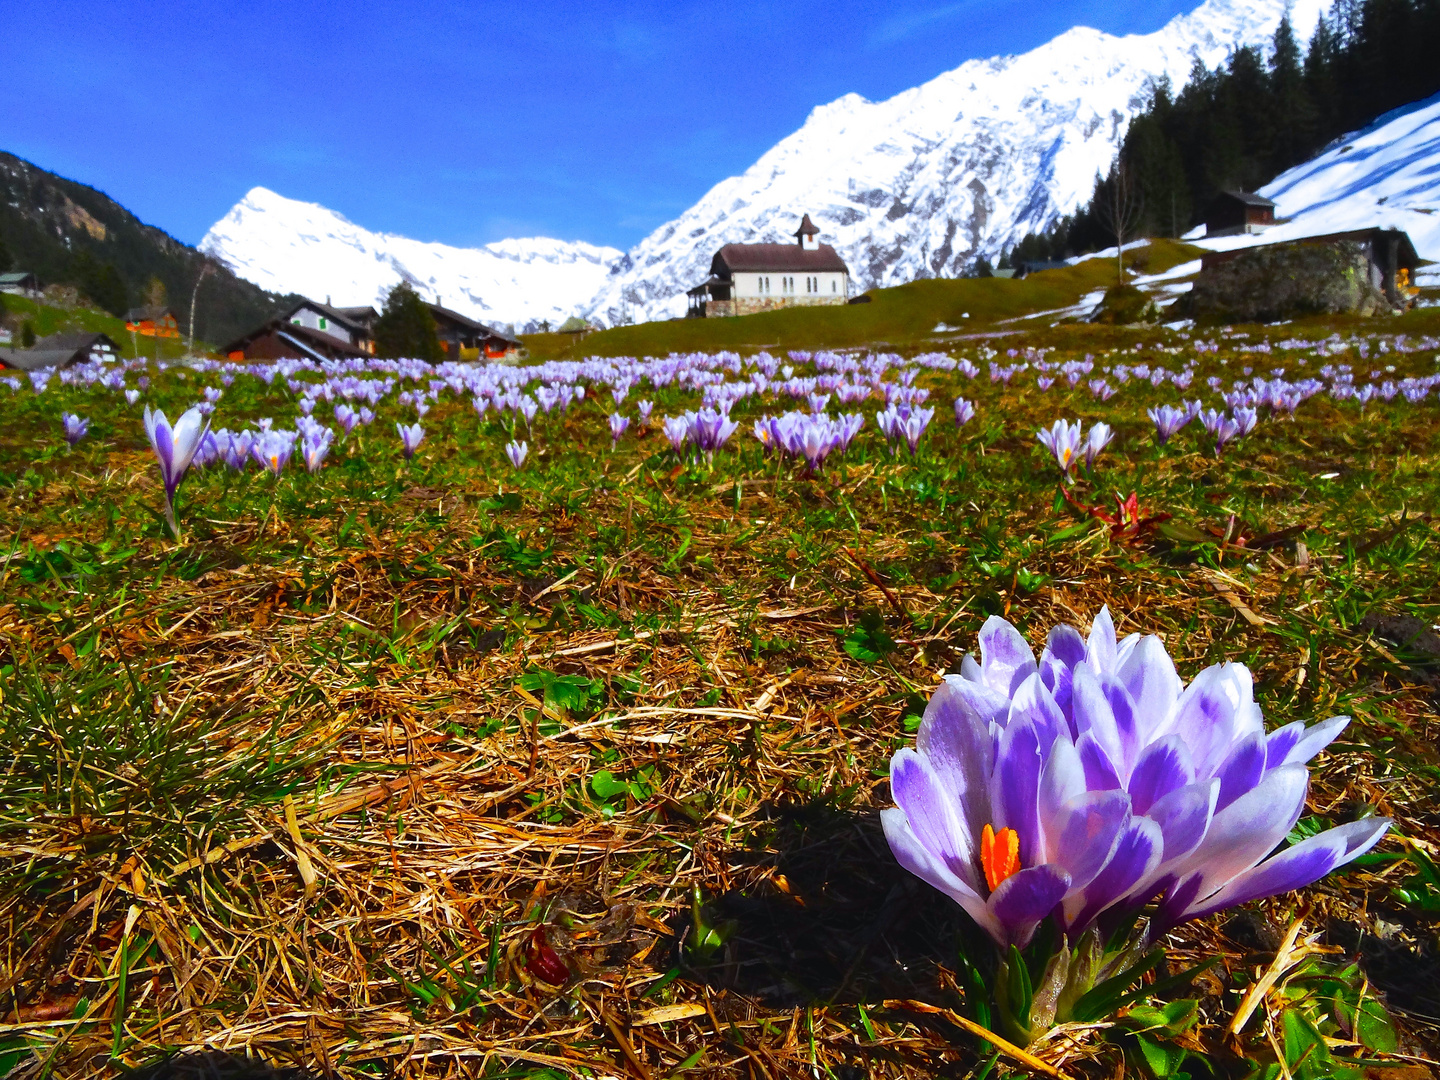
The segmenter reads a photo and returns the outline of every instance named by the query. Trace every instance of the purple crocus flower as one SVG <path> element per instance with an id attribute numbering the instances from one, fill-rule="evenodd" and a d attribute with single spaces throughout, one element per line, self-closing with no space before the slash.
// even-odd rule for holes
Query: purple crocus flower
<path id="1" fill-rule="evenodd" d="M 178 540 L 179 534 L 174 515 L 174 496 L 193 459 L 203 437 L 208 430 L 208 425 L 198 408 L 193 407 L 181 415 L 173 427 L 162 411 L 146 408 L 144 414 L 144 427 L 161 470 L 165 496 L 165 516 L 173 536 Z"/>
<path id="2" fill-rule="evenodd" d="M 64 436 L 70 446 L 75 446 L 85 435 L 88 429 L 88 419 L 68 412 L 62 412 L 62 423 Z"/>
<path id="3" fill-rule="evenodd" d="M 294 450 L 297 436 L 297 432 L 271 429 L 267 427 L 262 429 L 254 439 L 250 447 L 251 456 L 264 468 L 277 477 L 283 472 Z"/>
<path id="4" fill-rule="evenodd" d="M 628 428 L 630 423 L 629 418 L 616 412 L 609 415 L 608 419 L 612 437 L 612 449 L 617 446 L 621 437 Z"/>
<path id="5" fill-rule="evenodd" d="M 396 428 L 402 442 L 402 450 L 407 462 L 411 460 L 425 436 L 424 430 L 418 423 L 408 426 L 397 422 Z"/>
<path id="6" fill-rule="evenodd" d="M 1165 404 L 1148 410 L 1147 414 L 1155 425 L 1157 443 L 1162 446 L 1174 435 L 1188 424 L 1192 418 L 1188 409 Z"/>
<path id="7" fill-rule="evenodd" d="M 320 427 L 307 433 L 301 443 L 301 452 L 307 471 L 313 474 L 320 469 L 332 446 L 334 434 L 332 428 Z"/>
<path id="8" fill-rule="evenodd" d="M 690 437 L 690 423 L 684 415 L 677 417 L 665 417 L 663 421 L 663 431 L 672 448 L 679 456 L 682 452 L 684 446 Z"/>
<path id="9" fill-rule="evenodd" d="M 1052 454 L 1064 474 L 1068 477 L 1077 463 L 1081 442 L 1081 424 L 1078 420 L 1068 423 L 1062 420 L 1057 420 L 1051 429 L 1038 431 L 1036 435 L 1037 440 Z"/>
<path id="10" fill-rule="evenodd" d="M 1094 463 L 1098 456 L 1114 437 L 1114 432 L 1108 425 L 1102 422 L 1097 422 L 1090 430 L 1085 441 L 1083 452 L 1087 471 L 1093 469 Z"/>
<path id="11" fill-rule="evenodd" d="M 360 416 L 350 405 L 342 403 L 335 406 L 333 412 L 336 422 L 340 424 L 348 437 L 360 423 Z"/>
<path id="12" fill-rule="evenodd" d="M 140 399 L 140 390 L 128 388 L 123 392 L 128 405 L 132 406 Z"/>
<path id="13" fill-rule="evenodd" d="M 653 409 L 653 402 L 649 400 L 641 400 L 636 402 L 639 422 L 642 427 L 648 427 Z"/>
<path id="14" fill-rule="evenodd" d="M 1221 458 L 1225 445 L 1240 433 L 1240 426 L 1234 418 L 1214 409 L 1209 409 L 1201 413 L 1199 417 L 1203 427 L 1215 440 L 1215 456 Z"/>
<path id="15" fill-rule="evenodd" d="M 515 469 L 520 469 L 523 465 L 528 453 L 528 444 L 523 441 L 513 441 L 506 444 L 505 453 L 510 462 Z"/>
<path id="16" fill-rule="evenodd" d="M 1025 945 L 1046 916 L 1074 943 L 1107 911 L 1121 916 L 1153 903 L 1150 937 L 1227 907 L 1305 887 L 1373 847 L 1390 825 L 1386 818 L 1370 817 L 1319 833 L 1274 854 L 1303 812 L 1309 776 L 1306 764 L 1344 730 L 1350 718 L 1337 716 L 1307 728 L 1298 721 L 1266 733 L 1247 667 L 1232 662 L 1211 666 L 1185 687 L 1159 637 L 1133 634 L 1118 642 L 1108 611 L 1102 608 L 1087 639 L 1069 625 L 1053 628 L 1038 663 L 1019 631 L 1000 617 L 990 617 L 980 632 L 981 661 L 966 657 L 959 675 L 947 675 L 925 712 L 914 749 L 904 748 L 891 759 L 891 784 L 897 807 L 881 814 L 888 842 L 901 865 L 954 899 L 1003 947 Z"/>
<path id="17" fill-rule="evenodd" d="M 904 439 L 913 458 L 917 452 L 919 441 L 934 414 L 934 408 L 919 408 L 911 411 L 903 420 L 899 429 L 900 434 Z"/>
<path id="18" fill-rule="evenodd" d="M 973 403 L 963 398 L 955 398 L 954 406 L 955 419 L 957 428 L 962 427 L 975 416 L 975 407 Z"/>

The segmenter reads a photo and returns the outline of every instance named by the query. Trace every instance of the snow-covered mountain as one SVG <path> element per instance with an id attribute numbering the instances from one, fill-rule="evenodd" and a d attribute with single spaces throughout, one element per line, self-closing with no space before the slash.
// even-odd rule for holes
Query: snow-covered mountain
<path id="1" fill-rule="evenodd" d="M 208 233 L 201 245 L 227 259 L 242 276 L 270 288 L 333 296 L 337 304 L 373 301 L 402 275 L 446 304 L 481 318 L 523 324 L 537 319 L 561 320 L 579 309 L 603 324 L 684 314 L 686 289 L 705 278 L 714 251 L 724 243 L 787 241 L 804 211 L 847 262 L 860 289 L 964 272 L 980 254 L 990 257 L 1088 201 L 1096 174 L 1108 169 L 1129 122 L 1162 75 L 1183 86 L 1196 58 L 1213 67 L 1240 45 L 1268 43 L 1287 8 L 1298 36 L 1305 41 L 1329 0 L 1209 0 L 1152 34 L 1117 37 L 1079 26 L 1024 55 L 975 60 L 880 103 L 850 94 L 815 109 L 801 128 L 771 149 L 742 175 L 721 181 L 687 211 L 627 252 L 536 238 L 461 249 L 368 232 L 330 211 L 256 188 Z"/>
<path id="2" fill-rule="evenodd" d="M 509 239 L 477 248 L 462 248 L 369 231 L 324 207 L 283 197 L 265 188 L 255 187 L 205 234 L 200 248 L 225 260 L 238 275 L 275 292 L 294 292 L 342 305 L 379 304 L 397 280 L 408 280 L 423 296 L 483 322 L 523 326 L 547 319 L 554 326 L 588 307 L 622 253 L 617 249 L 543 238 Z"/>
<path id="3" fill-rule="evenodd" d="M 1407 232 L 1421 258 L 1440 262 L 1440 122 L 1440 94 L 1383 115 L 1366 128 L 1338 140 L 1317 157 L 1286 172 L 1260 190 L 1276 202 L 1280 224 L 1256 236 L 1197 240 L 1200 246 L 1220 250 L 1376 226 L 1400 229 Z"/>
<path id="4" fill-rule="evenodd" d="M 713 252 L 723 243 L 784 241 L 806 211 L 848 263 L 861 288 L 962 273 L 980 253 L 989 257 L 1089 200 L 1096 174 L 1107 170 L 1132 116 L 1146 103 L 1153 81 L 1166 74 L 1177 88 L 1185 83 L 1196 57 L 1212 67 L 1239 45 L 1268 43 L 1287 7 L 1302 42 L 1311 32 L 1326 0 L 1210 0 L 1152 34 L 1117 37 L 1079 26 L 1024 55 L 973 61 L 886 101 L 870 102 L 853 93 L 814 110 L 802 128 L 776 145 L 743 174 L 720 182 L 685 214 L 649 235 L 618 264 L 593 307 L 598 320 L 613 321 L 625 307 L 653 318 L 684 312 L 684 290 L 704 278 Z"/>

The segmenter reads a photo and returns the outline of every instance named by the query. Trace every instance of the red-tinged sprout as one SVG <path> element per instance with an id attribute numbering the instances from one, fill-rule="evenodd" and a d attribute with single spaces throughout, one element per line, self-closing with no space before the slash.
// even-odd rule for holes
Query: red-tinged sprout
<path id="1" fill-rule="evenodd" d="M 570 971 L 560 956 L 548 942 L 543 926 L 537 925 L 525 947 L 525 966 L 529 973 L 542 981 L 555 986 L 563 986 L 570 979 Z"/>

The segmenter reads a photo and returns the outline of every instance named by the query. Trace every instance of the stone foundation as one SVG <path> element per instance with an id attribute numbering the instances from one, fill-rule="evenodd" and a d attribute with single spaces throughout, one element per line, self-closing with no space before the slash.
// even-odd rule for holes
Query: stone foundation
<path id="1" fill-rule="evenodd" d="M 705 302 L 704 317 L 711 318 L 746 315 L 794 307 L 833 306 L 843 306 L 847 301 L 843 295 L 826 296 L 812 295 L 803 295 L 796 296 L 768 297 L 750 297 L 731 300 L 713 300 Z"/>

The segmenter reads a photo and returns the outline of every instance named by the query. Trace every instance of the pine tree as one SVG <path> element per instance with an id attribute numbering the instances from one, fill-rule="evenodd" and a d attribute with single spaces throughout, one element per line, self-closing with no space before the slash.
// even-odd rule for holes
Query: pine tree
<path id="1" fill-rule="evenodd" d="M 435 321 L 429 308 L 407 281 L 401 281 L 390 290 L 374 329 L 377 355 L 387 358 L 413 358 L 439 364 L 444 358 L 444 353 L 439 341 Z"/>

